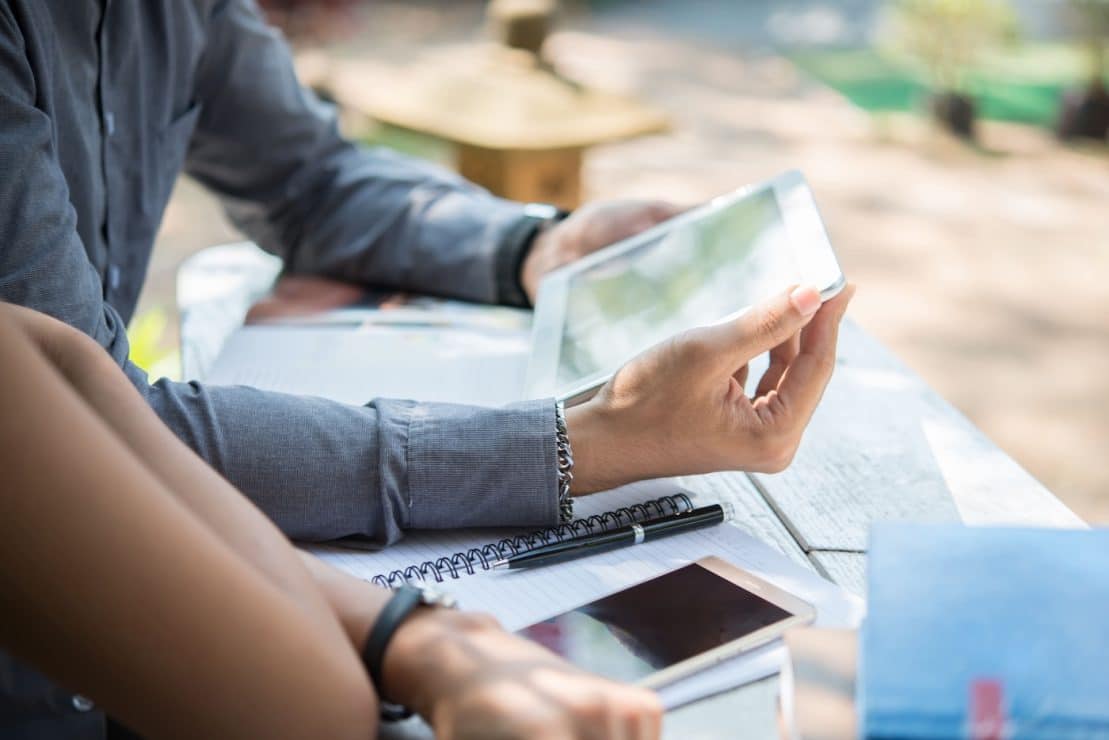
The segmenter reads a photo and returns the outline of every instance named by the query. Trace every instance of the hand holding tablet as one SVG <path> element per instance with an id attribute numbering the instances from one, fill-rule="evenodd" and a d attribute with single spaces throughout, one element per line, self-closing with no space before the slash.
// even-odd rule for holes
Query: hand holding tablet
<path id="1" fill-rule="evenodd" d="M 811 191 L 799 172 L 789 172 L 769 181 L 735 191 L 550 272 L 541 283 L 534 314 L 532 348 L 525 386 L 527 399 L 554 395 L 569 402 L 587 397 L 635 355 L 686 330 L 726 320 L 793 285 L 815 286 L 826 301 L 846 285 Z M 626 231 L 628 215 L 610 205 L 603 213 L 612 215 L 614 229 L 589 228 L 589 237 L 603 232 L 613 236 Z M 576 214 L 555 228 L 569 230 L 580 214 Z M 583 234 L 573 241 L 579 245 L 588 241 Z"/>
<path id="2" fill-rule="evenodd" d="M 541 283 L 535 314 L 525 397 L 556 396 L 568 405 L 566 419 L 576 464 L 571 494 L 586 494 L 641 479 L 729 470 L 777 472 L 789 464 L 834 368 L 837 328 L 852 294 L 830 244 L 812 194 L 801 173 L 790 172 L 761 184 L 742 188 L 549 273 Z M 750 398 L 745 391 L 749 362 L 768 351 L 771 363 Z"/>
<path id="3" fill-rule="evenodd" d="M 789 464 L 833 371 L 838 326 L 854 290 L 850 286 L 831 300 L 819 306 L 819 294 L 812 288 L 790 289 L 725 323 L 690 330 L 641 354 L 624 366 L 587 402 L 567 410 L 566 419 L 576 461 L 573 494 L 578 495 L 609 489 L 635 480 L 728 470 L 779 472 Z M 737 377 L 745 374 L 748 361 L 769 350 L 772 362 L 754 398 L 747 396 Z"/>

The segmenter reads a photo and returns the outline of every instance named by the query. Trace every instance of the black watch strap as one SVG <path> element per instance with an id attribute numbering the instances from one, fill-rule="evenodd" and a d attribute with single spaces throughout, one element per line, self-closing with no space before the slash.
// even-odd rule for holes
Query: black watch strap
<path id="1" fill-rule="evenodd" d="M 386 649 L 397 629 L 412 612 L 423 603 L 423 593 L 418 587 L 406 584 L 395 591 L 372 626 L 361 654 L 361 658 L 379 698 L 383 703 L 387 701 L 383 688 L 383 662 Z"/>
<path id="2" fill-rule="evenodd" d="M 543 204 L 530 204 L 525 207 L 522 215 L 508 230 L 497 247 L 495 258 L 496 301 L 503 305 L 526 308 L 532 306 L 520 282 L 520 271 L 538 232 L 546 224 L 559 221 L 567 217 L 570 212 Z"/>

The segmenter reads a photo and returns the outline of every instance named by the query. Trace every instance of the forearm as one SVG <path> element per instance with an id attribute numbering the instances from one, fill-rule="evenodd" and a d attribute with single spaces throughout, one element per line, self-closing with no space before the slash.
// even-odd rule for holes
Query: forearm
<path id="1" fill-rule="evenodd" d="M 271 522 L 173 435 L 155 415 L 106 352 L 88 337 L 66 325 L 40 314 L 16 307 L 5 306 L 4 311 L 16 317 L 16 324 L 92 411 L 138 459 L 143 460 L 148 470 L 235 552 L 254 567 L 272 583 L 298 601 L 307 614 L 329 630 L 335 623 L 334 616 L 288 542 Z"/>
<path id="2" fill-rule="evenodd" d="M 288 270 L 380 286 L 487 302 L 497 301 L 495 248 L 523 213 L 521 205 L 495 198 L 447 170 L 382 149 L 369 150 L 346 141 L 339 133 L 334 110 L 298 83 L 287 45 L 267 25 L 253 3 L 235 0 L 221 4 L 209 22 L 206 54 L 196 73 L 196 90 L 205 104 L 187 156 L 186 172 L 220 195 L 233 222 L 260 246 L 284 258 Z"/>
<path id="3" fill-rule="evenodd" d="M 263 248 L 284 258 L 291 273 L 316 275 L 383 288 L 489 303 L 499 302 L 497 252 L 501 242 L 523 215 L 522 205 L 496 198 L 431 165 L 384 151 L 362 149 L 345 142 L 336 142 L 331 150 L 305 159 L 312 171 L 288 175 L 280 198 L 233 203 L 226 209 L 233 222 Z M 303 191 L 289 192 L 303 181 Z"/>
<path id="4" fill-rule="evenodd" d="M 475 661 L 472 654 L 459 654 L 458 644 L 478 639 L 482 635 L 496 643 L 508 638 L 496 622 L 488 616 L 445 609 L 420 610 L 404 621 L 390 641 L 383 664 L 384 700 L 402 704 L 431 720 L 434 700 L 446 692 L 455 689 L 445 677 L 466 669 L 459 666 Z M 303 551 L 301 556 L 343 624 L 356 650 L 361 652 L 371 629 L 391 595 L 390 591 L 342 573 Z"/>
<path id="5" fill-rule="evenodd" d="M 345 574 L 307 553 L 298 551 L 302 561 L 333 611 L 337 615 L 350 642 L 358 652 L 362 651 L 371 628 L 390 596 L 390 591 Z"/>
<path id="6" fill-rule="evenodd" d="M 146 387 L 142 376 L 134 376 L 147 401 L 176 434 L 257 505 L 290 538 L 301 541 L 326 541 L 357 534 L 385 544 L 401 539 L 404 530 L 485 526 L 544 526 L 557 522 L 553 403 L 531 402 L 504 409 L 496 409 L 379 399 L 363 407 L 248 388 L 160 382 Z"/>
<path id="7" fill-rule="evenodd" d="M 371 731 L 375 709 L 371 690 L 339 626 L 314 619 L 301 605 L 266 579 L 222 542 L 153 475 L 78 396 L 34 343 L 0 314 L 0 363 L 6 378 L 0 389 L 0 451 L 8 495 L 0 496 L 0 644 L 71 688 L 83 692 L 141 733 L 165 736 L 366 736 Z"/>

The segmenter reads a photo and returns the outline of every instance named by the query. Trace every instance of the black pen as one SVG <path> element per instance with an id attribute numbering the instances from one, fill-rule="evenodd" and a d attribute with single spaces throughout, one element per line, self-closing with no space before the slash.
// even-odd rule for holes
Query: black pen
<path id="1" fill-rule="evenodd" d="M 493 569 L 513 569 L 551 564 L 595 554 L 630 545 L 636 545 L 647 541 L 719 524 L 730 518 L 731 509 L 730 505 L 713 504 L 683 512 L 635 523 L 616 529 L 569 539 L 543 546 L 506 558 L 495 561 L 492 565 Z"/>

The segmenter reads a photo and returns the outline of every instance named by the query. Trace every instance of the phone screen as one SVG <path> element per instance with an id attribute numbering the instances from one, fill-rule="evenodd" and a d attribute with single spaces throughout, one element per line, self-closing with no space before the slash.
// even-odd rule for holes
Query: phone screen
<path id="1" fill-rule="evenodd" d="M 518 633 L 539 643 L 585 670 L 620 681 L 634 682 L 661 670 L 792 616 L 789 612 L 698 564 L 694 563 L 623 590 L 586 605 L 522 629 Z"/>

